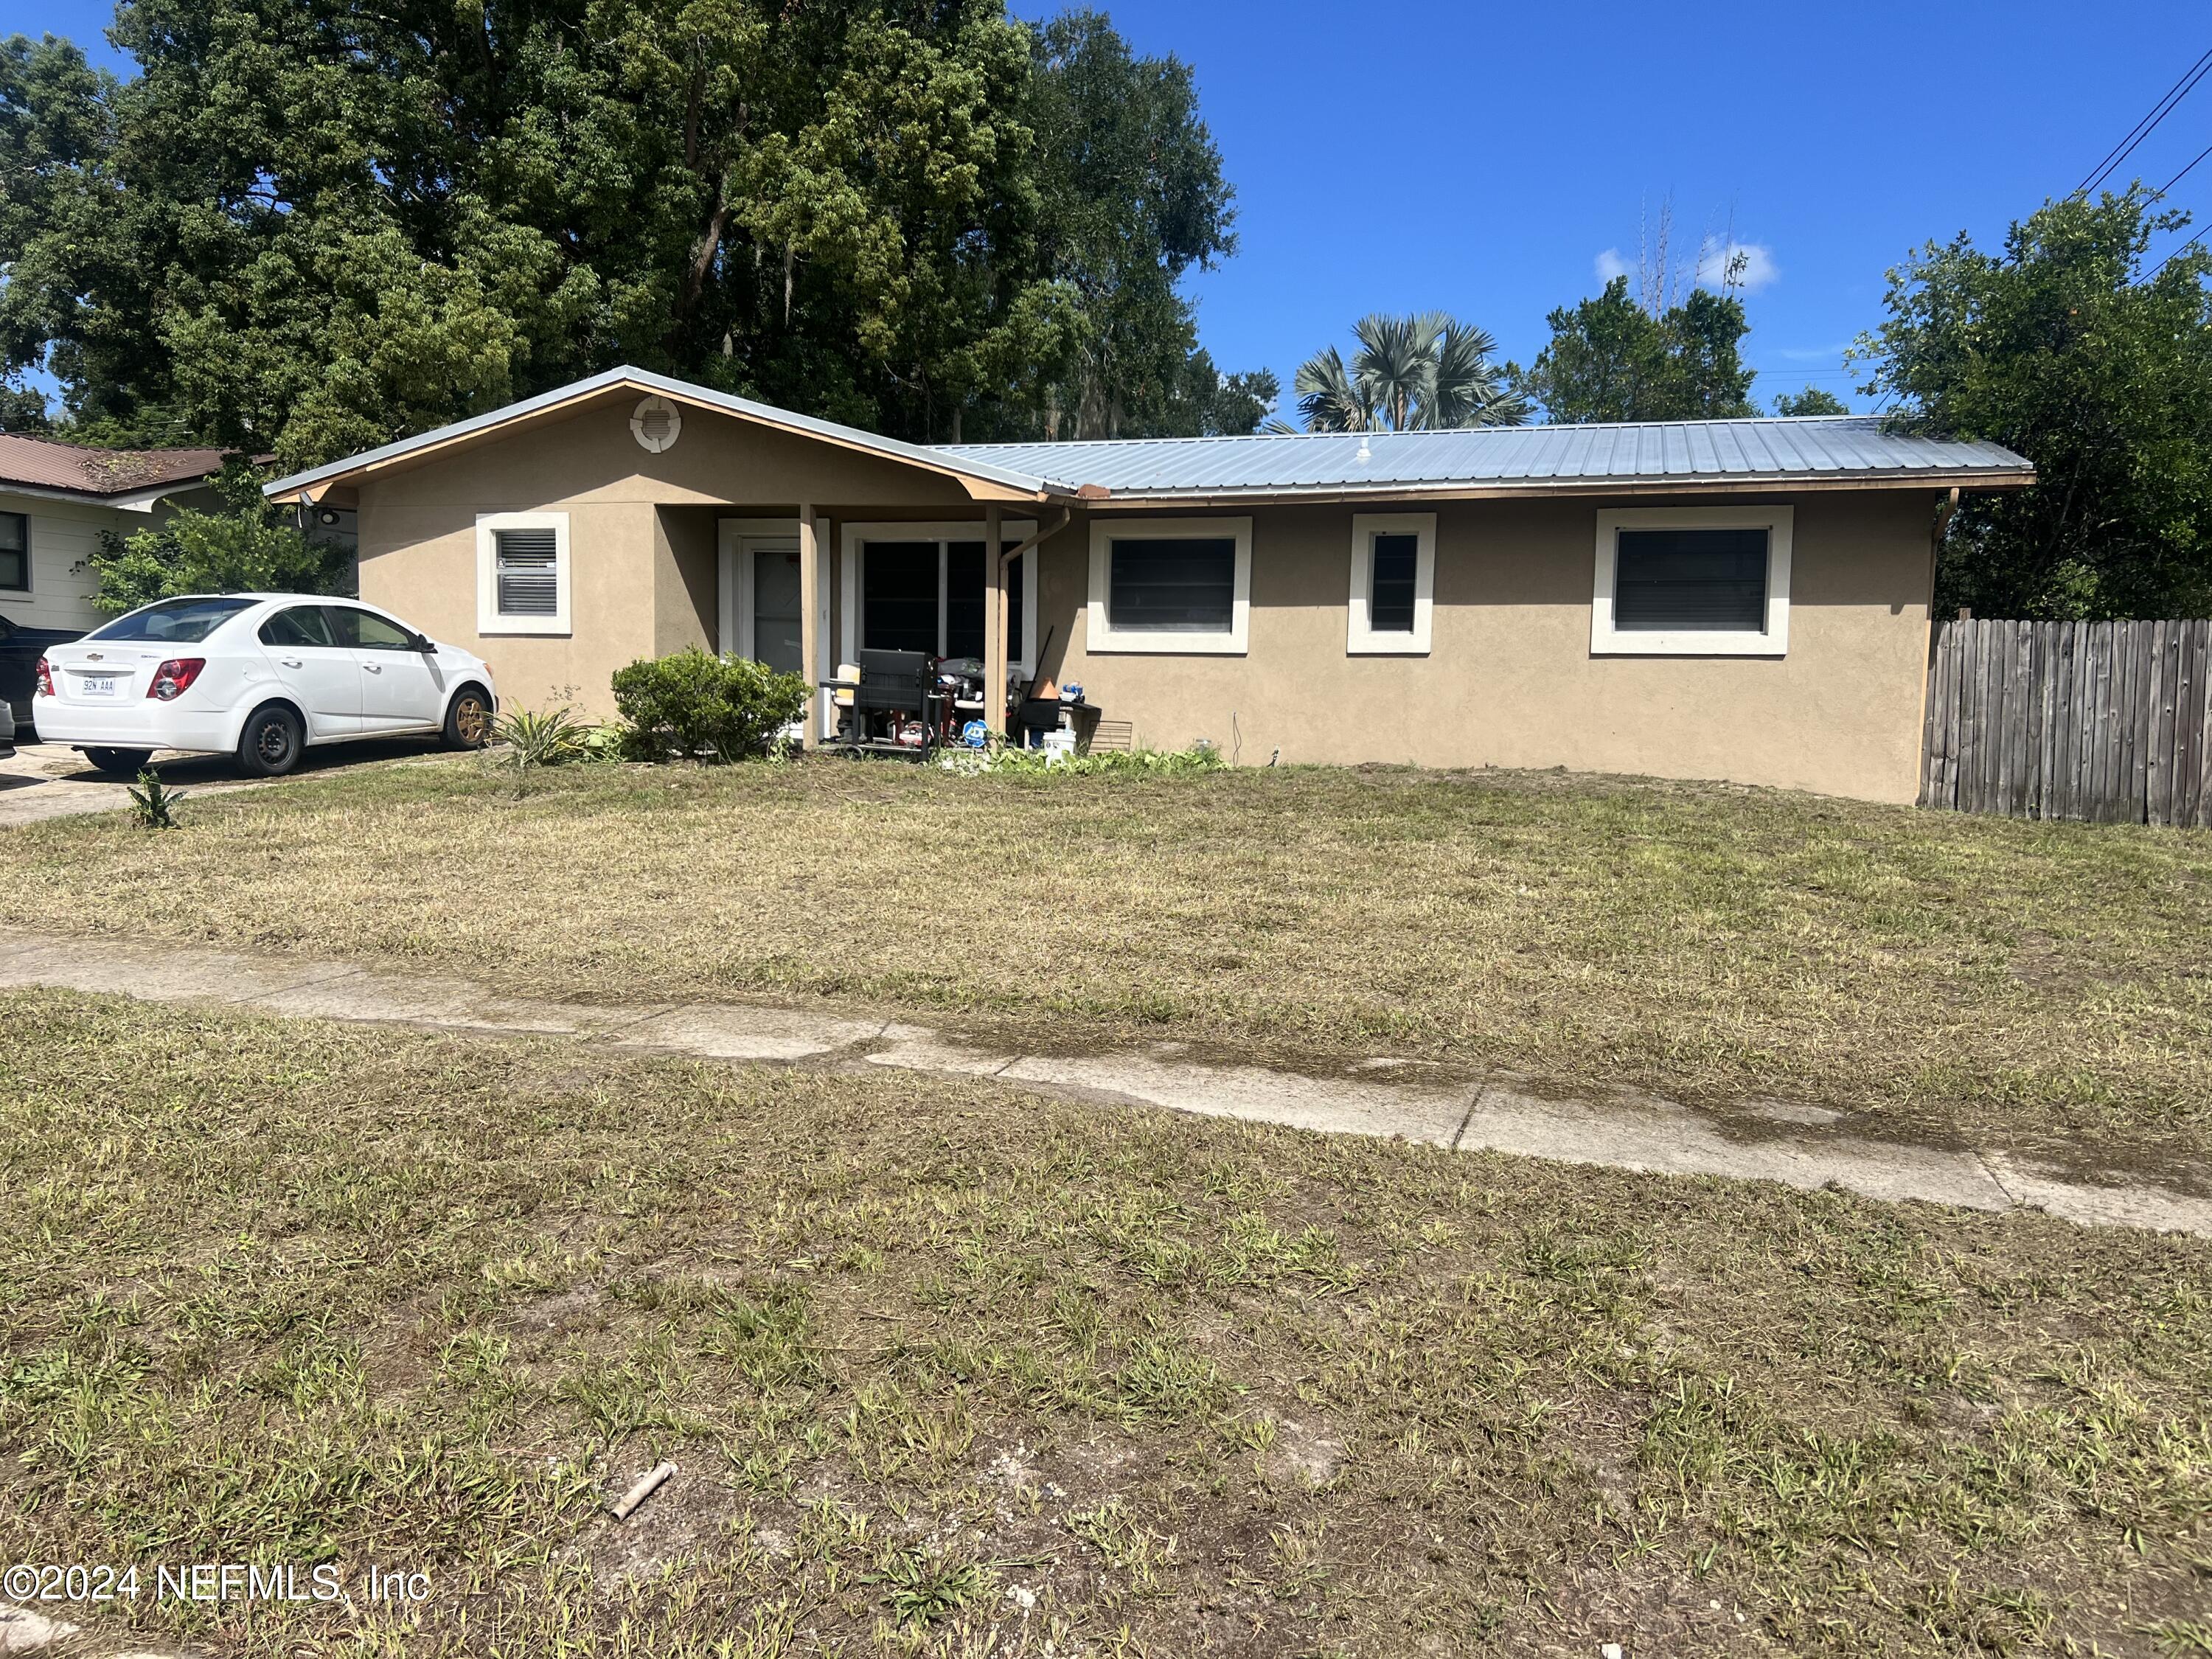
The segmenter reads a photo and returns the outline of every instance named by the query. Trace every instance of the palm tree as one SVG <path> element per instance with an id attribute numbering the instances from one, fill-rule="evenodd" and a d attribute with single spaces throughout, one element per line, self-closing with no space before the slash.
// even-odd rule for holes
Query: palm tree
<path id="1" fill-rule="evenodd" d="M 1348 368 L 1334 346 L 1327 347 L 1301 367 L 1293 383 L 1308 430 L 1342 432 L 1436 429 L 1525 423 L 1530 409 L 1491 360 L 1497 342 L 1486 331 L 1437 312 L 1403 316 L 1370 313 L 1353 327 L 1358 344 Z"/>

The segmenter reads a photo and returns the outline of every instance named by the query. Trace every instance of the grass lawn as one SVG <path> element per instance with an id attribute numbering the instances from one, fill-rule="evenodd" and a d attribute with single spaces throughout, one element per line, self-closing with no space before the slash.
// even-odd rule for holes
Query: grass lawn
<path id="1" fill-rule="evenodd" d="M 466 1039 L 16 992 L 0 1000 L 0 1554 L 8 1561 L 301 1563 L 422 1571 L 431 1594 L 412 1605 L 110 1603 L 107 1621 L 232 1653 L 1296 1655 L 1630 1654 L 2184 1654 L 2212 1652 L 2212 1244 L 1747 1186 L 1632 1176 L 1024 1097 L 992 1085 L 612 1059 L 574 1042 Z M 602 1505 L 663 1456 L 681 1473 L 623 1526 Z"/>
<path id="2" fill-rule="evenodd" d="M 1528 774 L 1256 769 L 1183 777 L 969 778 L 842 761 L 778 769 L 579 768 L 545 775 L 525 798 L 471 757 L 354 769 L 183 808 L 185 829 L 148 836 L 118 816 L 53 822 L 7 834 L 4 854 L 40 925 L 290 948 L 463 974 L 538 994 L 640 999 L 768 994 L 941 1011 L 1045 1043 L 1170 1036 L 1260 1045 L 1286 1059 L 1387 1052 L 1504 1066 L 1571 1090 L 1629 1084 L 1697 1103 L 1778 1097 L 1862 1112 L 1863 1129 L 2027 1150 L 2067 1133 L 2171 1181 L 2204 1182 L 2212 1116 L 2212 835 L 1930 814 L 1771 791 Z"/>

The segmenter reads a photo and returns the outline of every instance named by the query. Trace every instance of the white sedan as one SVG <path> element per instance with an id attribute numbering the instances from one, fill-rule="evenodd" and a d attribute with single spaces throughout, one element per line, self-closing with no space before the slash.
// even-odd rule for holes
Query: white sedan
<path id="1" fill-rule="evenodd" d="M 452 747 L 480 747 L 489 739 L 495 698 L 492 673 L 481 658 L 429 638 L 390 616 L 355 600 L 295 594 L 240 593 L 164 599 L 125 614 L 77 641 L 50 647 L 37 665 L 31 709 L 40 739 L 76 746 L 100 770 L 132 775 L 155 750 L 235 754 L 241 769 L 258 775 L 275 776 L 295 768 L 305 748 L 371 736 L 435 733 Z"/>

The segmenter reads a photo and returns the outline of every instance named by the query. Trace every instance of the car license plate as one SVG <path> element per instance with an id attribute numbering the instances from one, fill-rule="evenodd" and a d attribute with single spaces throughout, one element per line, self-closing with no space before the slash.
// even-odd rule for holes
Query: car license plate
<path id="1" fill-rule="evenodd" d="M 82 694 L 86 699 L 113 699 L 118 696 L 122 682 L 121 677 L 112 675 L 88 676 L 81 677 L 80 684 Z"/>

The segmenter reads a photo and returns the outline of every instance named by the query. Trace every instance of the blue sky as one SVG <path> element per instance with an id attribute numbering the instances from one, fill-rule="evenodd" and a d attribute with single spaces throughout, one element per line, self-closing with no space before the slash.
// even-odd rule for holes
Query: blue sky
<path id="1" fill-rule="evenodd" d="M 1239 197 L 1240 252 L 1194 284 L 1204 342 L 1224 368 L 1273 368 L 1282 378 L 1367 310 L 1442 307 L 1488 328 L 1523 362 L 1544 342 L 1546 311 L 1596 290 L 1607 250 L 1634 261 L 1640 212 L 1671 198 L 1678 245 L 1732 228 L 1768 278 L 1747 296 L 1757 397 L 1815 384 L 1848 396 L 1840 347 L 1879 319 L 1884 271 L 1918 242 L 1964 230 L 1992 245 L 2012 219 L 2073 188 L 2212 41 L 2212 13 L 2181 3 L 1761 6 L 1721 9 L 1554 3 L 1510 7 L 1440 0 L 1124 0 L 1104 7 L 1139 52 L 1181 55 L 1196 69 L 1204 110 Z M 2212 79 L 2166 118 L 2123 170 L 2160 185 L 2212 142 Z M 0 31 L 64 33 L 93 46 L 112 9 L 90 0 L 0 0 Z M 2212 158 L 2175 190 L 2175 204 L 2212 216 Z M 1041 17 L 1059 6 L 1014 0 L 1018 15 Z"/>

